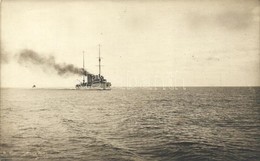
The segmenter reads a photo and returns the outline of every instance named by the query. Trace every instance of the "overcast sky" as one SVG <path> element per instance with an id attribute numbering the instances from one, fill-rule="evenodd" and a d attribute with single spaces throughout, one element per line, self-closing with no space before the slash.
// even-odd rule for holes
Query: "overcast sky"
<path id="1" fill-rule="evenodd" d="M 105 1 L 46 1 L 40 0 L 36 2 L 28 0 L 24 1 L 4 0 L 1 4 L 1 87 L 30 87 L 34 84 L 39 87 L 62 87 L 73 88 L 81 77 L 75 75 L 59 76 L 53 70 L 43 69 L 38 65 L 24 64 L 17 64 L 17 56 L 24 49 L 32 50 L 44 57 L 54 56 L 57 63 L 67 63 L 82 67 L 82 51 L 85 50 L 85 66 L 91 73 L 98 73 L 97 61 L 98 51 L 98 44 L 101 44 L 102 68 L 102 73 L 113 86 L 207 86 L 260 86 L 259 24 L 259 14 L 260 6 L 258 0 L 236 0 L 232 1 L 226 0 L 201 0 L 149 1 L 121 1 L 117 0 Z"/>

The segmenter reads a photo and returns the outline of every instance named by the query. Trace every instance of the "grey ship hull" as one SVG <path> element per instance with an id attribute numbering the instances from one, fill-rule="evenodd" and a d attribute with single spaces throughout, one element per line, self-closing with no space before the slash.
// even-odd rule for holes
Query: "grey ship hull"
<path id="1" fill-rule="evenodd" d="M 83 84 L 79 84 L 81 85 L 76 86 L 76 89 L 81 90 L 111 90 L 110 83 L 109 85 L 106 81 L 105 83 L 95 83 L 90 86 Z"/>

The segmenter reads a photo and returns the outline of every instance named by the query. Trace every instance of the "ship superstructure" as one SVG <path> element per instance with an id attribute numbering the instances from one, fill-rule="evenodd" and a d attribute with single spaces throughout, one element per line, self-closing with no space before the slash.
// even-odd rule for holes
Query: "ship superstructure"
<path id="1" fill-rule="evenodd" d="M 84 53 L 83 51 L 83 81 L 76 85 L 76 89 L 96 90 L 110 90 L 111 88 L 111 83 L 106 80 L 101 74 L 101 65 L 100 48 L 100 44 L 99 47 L 99 55 L 98 59 L 99 63 L 99 74 L 97 75 L 91 74 L 86 72 L 85 68 Z M 87 81 L 86 79 L 87 77 Z"/>

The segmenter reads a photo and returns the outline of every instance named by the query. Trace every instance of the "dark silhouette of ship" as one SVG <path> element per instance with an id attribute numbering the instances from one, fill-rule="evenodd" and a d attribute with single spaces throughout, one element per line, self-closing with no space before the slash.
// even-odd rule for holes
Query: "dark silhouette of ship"
<path id="1" fill-rule="evenodd" d="M 97 75 L 91 74 L 86 72 L 85 68 L 84 55 L 84 51 L 83 54 L 83 81 L 78 84 L 75 85 L 76 89 L 91 90 L 110 90 L 111 88 L 111 83 L 106 80 L 101 74 L 101 65 L 100 48 L 100 44 L 99 47 L 99 58 L 98 56 L 99 63 L 99 74 Z M 87 78 L 87 82 L 86 80 L 85 78 Z"/>

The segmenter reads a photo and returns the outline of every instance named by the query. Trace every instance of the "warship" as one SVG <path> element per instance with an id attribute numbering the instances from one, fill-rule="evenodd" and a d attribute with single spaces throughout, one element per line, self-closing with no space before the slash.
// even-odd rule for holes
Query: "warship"
<path id="1" fill-rule="evenodd" d="M 82 67 L 83 73 L 83 78 L 82 83 L 80 80 L 80 83 L 75 85 L 76 89 L 83 90 L 111 90 L 111 83 L 106 80 L 101 74 L 101 65 L 100 48 L 100 44 L 99 46 L 99 55 L 98 59 L 99 63 L 99 73 L 100 74 L 96 75 L 86 72 L 85 68 L 84 51 L 83 54 L 83 69 Z"/>

